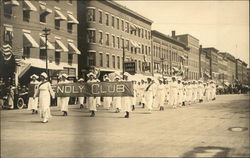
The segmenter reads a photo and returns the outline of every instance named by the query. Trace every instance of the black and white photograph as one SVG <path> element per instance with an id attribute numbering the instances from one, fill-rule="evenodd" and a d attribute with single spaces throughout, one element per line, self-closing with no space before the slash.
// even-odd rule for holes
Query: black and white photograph
<path id="1" fill-rule="evenodd" d="M 112 0 L 0 0 L 0 93 L 1 143 L 0 152 L 1 158 L 72 158 L 95 157 L 245 157 L 250 157 L 250 82 L 249 49 L 249 1 L 245 0 Z"/>

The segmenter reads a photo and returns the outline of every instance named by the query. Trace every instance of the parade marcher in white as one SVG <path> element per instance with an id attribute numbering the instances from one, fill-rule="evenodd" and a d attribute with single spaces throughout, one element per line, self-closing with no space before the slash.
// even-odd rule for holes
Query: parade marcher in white
<path id="1" fill-rule="evenodd" d="M 211 96 L 212 100 L 215 100 L 216 98 L 216 85 L 214 81 L 212 79 L 211 84 Z"/>
<path id="2" fill-rule="evenodd" d="M 192 86 L 190 81 L 188 81 L 186 85 L 186 105 L 190 105 L 191 104 L 192 92 Z"/>
<path id="3" fill-rule="evenodd" d="M 210 100 L 211 96 L 210 98 L 211 94 L 211 86 L 209 82 L 207 82 L 206 85 L 205 91 L 206 101 L 210 101 Z"/>
<path id="4" fill-rule="evenodd" d="M 171 104 L 169 103 L 170 95 L 170 85 L 171 81 L 165 80 L 165 99 L 167 103 L 167 105 Z"/>
<path id="5" fill-rule="evenodd" d="M 186 86 L 187 82 L 184 81 L 182 82 L 183 86 L 183 93 L 182 106 L 185 106 L 186 105 L 187 91 Z"/>
<path id="6" fill-rule="evenodd" d="M 158 108 L 159 107 L 161 108 L 158 110 L 163 111 L 164 109 L 165 95 L 165 91 L 166 93 L 165 88 L 165 87 L 163 83 L 163 79 L 159 79 L 159 83 L 157 87 L 156 100 L 158 104 Z"/>
<path id="7" fill-rule="evenodd" d="M 96 97 L 96 103 L 97 107 L 100 107 L 101 105 L 101 97 L 97 96 L 99 97 Z M 96 82 L 100 82 L 100 80 L 95 77 Z"/>
<path id="8" fill-rule="evenodd" d="M 61 111 L 63 112 L 63 116 L 67 116 L 68 114 L 68 110 L 69 98 L 71 97 L 61 97 L 60 102 Z M 62 81 L 59 83 L 64 84 L 71 83 L 67 80 L 68 76 L 68 75 L 64 73 L 64 74 L 61 75 Z"/>
<path id="9" fill-rule="evenodd" d="M 95 115 L 96 110 L 97 112 L 97 101 L 96 97 L 90 96 L 89 96 L 87 100 L 89 101 L 87 101 L 89 108 L 89 109 L 91 113 L 90 117 L 94 117 Z M 96 82 L 96 80 L 94 78 L 97 76 L 92 72 L 91 72 L 87 74 L 87 77 L 90 79 L 86 82 Z"/>
<path id="10" fill-rule="evenodd" d="M 140 101 L 139 101 L 143 108 L 144 108 L 145 104 L 145 90 L 147 85 L 146 85 L 144 80 L 141 80 L 141 84 L 139 88 L 140 90 L 139 89 L 140 93 Z"/>
<path id="11" fill-rule="evenodd" d="M 33 97 L 29 97 L 28 106 L 28 110 L 32 110 L 32 114 L 37 114 L 38 112 L 38 97 L 37 97 L 34 99 Z M 33 74 L 30 78 L 33 80 L 29 83 L 35 86 L 33 87 L 35 88 L 34 90 L 36 91 L 40 82 L 36 80 L 39 78 L 37 75 Z"/>
<path id="12" fill-rule="evenodd" d="M 56 97 L 57 101 L 57 106 L 60 111 L 61 109 L 61 97 L 58 96 Z M 62 76 L 60 74 L 58 77 L 58 84 L 61 84 L 62 82 Z"/>
<path id="13" fill-rule="evenodd" d="M 203 84 L 201 80 L 198 81 L 197 90 L 197 97 L 199 100 L 199 102 L 202 102 L 203 100 L 203 88 L 204 90 Z"/>
<path id="14" fill-rule="evenodd" d="M 103 97 L 103 107 L 108 110 L 110 109 L 112 100 L 112 97 Z M 105 81 L 103 82 L 110 82 L 111 81 L 106 75 L 103 80 Z"/>
<path id="15" fill-rule="evenodd" d="M 117 109 L 116 110 L 116 113 L 119 113 L 121 109 L 121 97 L 120 96 L 116 96 L 114 97 L 113 98 L 112 102 L 113 108 Z M 114 81 L 117 82 L 119 82 L 120 78 L 118 75 L 114 77 Z"/>
<path id="16" fill-rule="evenodd" d="M 125 118 L 129 118 L 129 113 L 131 112 L 132 102 L 132 97 L 127 96 L 123 96 L 122 98 L 121 96 L 122 106 L 122 110 L 124 110 L 126 114 L 125 113 Z M 123 81 L 128 81 L 128 77 L 131 75 L 127 72 L 126 71 L 123 75 L 124 79 Z"/>
<path id="17" fill-rule="evenodd" d="M 196 103 L 197 95 L 197 87 L 196 82 L 197 81 L 193 80 L 192 89 L 192 102 L 195 103 Z"/>
<path id="18" fill-rule="evenodd" d="M 135 109 L 136 104 L 137 100 L 137 95 L 138 87 L 135 80 L 131 81 L 133 82 L 133 87 L 134 95 L 132 99 L 132 111 L 136 110 Z"/>
<path id="19" fill-rule="evenodd" d="M 178 102 L 177 98 L 178 100 L 178 83 L 176 82 L 176 78 L 174 75 L 172 78 L 172 83 L 170 85 L 170 105 L 174 108 L 176 108 Z"/>
<path id="20" fill-rule="evenodd" d="M 177 98 L 179 107 L 181 107 L 183 104 L 183 85 L 180 78 L 179 80 L 178 78 L 178 100 Z"/>
<path id="21" fill-rule="evenodd" d="M 83 108 L 84 108 L 84 97 L 82 96 L 80 97 L 78 97 L 78 101 L 80 105 L 80 109 Z M 84 79 L 82 78 L 81 77 L 78 81 L 78 83 L 83 84 L 84 83 Z"/>
<path id="22" fill-rule="evenodd" d="M 48 77 L 46 73 L 44 71 L 40 76 L 41 83 L 39 84 L 38 89 L 34 95 L 34 100 L 38 95 L 39 105 L 39 110 L 41 118 L 43 118 L 43 121 L 41 122 L 45 123 L 49 121 L 48 120 L 51 116 L 50 109 L 51 97 L 53 98 L 55 97 L 55 93 L 53 91 L 50 83 L 47 79 Z"/>
<path id="23" fill-rule="evenodd" d="M 152 79 L 148 77 L 147 79 L 148 83 L 147 87 L 146 85 L 145 94 L 145 107 L 148 111 L 150 114 L 153 107 L 153 99 L 154 95 L 153 84 Z"/>

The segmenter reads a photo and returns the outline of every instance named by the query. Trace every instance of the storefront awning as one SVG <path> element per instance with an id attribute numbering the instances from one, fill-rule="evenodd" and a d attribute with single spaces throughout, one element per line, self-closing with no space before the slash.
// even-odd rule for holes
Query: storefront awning
<path id="1" fill-rule="evenodd" d="M 40 4 L 40 8 L 42 12 L 49 14 L 52 13 L 52 12 L 53 11 L 45 6 L 46 5 Z"/>
<path id="2" fill-rule="evenodd" d="M 45 49 L 46 40 L 45 37 L 40 36 L 40 49 Z M 52 50 L 56 49 L 55 48 L 48 40 L 47 42 L 47 49 Z"/>
<path id="3" fill-rule="evenodd" d="M 18 1 L 16 0 L 7 0 L 9 1 L 5 1 L 4 4 L 5 5 L 18 6 L 20 5 Z"/>
<path id="4" fill-rule="evenodd" d="M 24 39 L 23 37 L 23 46 L 26 47 L 38 48 L 39 46 L 32 36 L 28 33 L 24 32 L 23 35 Z"/>
<path id="5" fill-rule="evenodd" d="M 140 46 L 137 42 L 130 40 L 130 42 L 132 46 L 132 47 L 136 48 L 140 48 Z"/>
<path id="6" fill-rule="evenodd" d="M 135 25 L 131 24 L 130 27 L 132 31 L 135 31 L 137 28 Z"/>
<path id="7" fill-rule="evenodd" d="M 27 59 L 20 61 L 27 64 L 29 64 L 33 67 L 39 68 L 42 69 L 46 69 L 46 61 L 44 60 L 32 58 L 25 58 Z M 63 66 L 58 65 L 54 63 L 52 63 L 48 61 L 48 69 L 53 70 L 63 70 Z"/>
<path id="8" fill-rule="evenodd" d="M 61 52 L 68 52 L 69 51 L 67 47 L 59 40 L 56 40 L 55 43 L 56 51 Z"/>
<path id="9" fill-rule="evenodd" d="M 79 24 L 78 20 L 71 14 L 68 13 L 68 23 L 75 24 Z"/>
<path id="10" fill-rule="evenodd" d="M 81 53 L 78 49 L 74 44 L 70 42 L 69 44 L 68 42 L 69 53 L 75 54 L 79 54 L 80 56 Z"/>
<path id="11" fill-rule="evenodd" d="M 26 0 L 24 0 L 23 3 L 23 10 L 32 11 L 37 11 L 37 9 L 30 1 Z"/>
<path id="12" fill-rule="evenodd" d="M 60 12 L 62 11 L 56 10 L 55 11 L 55 20 L 67 20 L 67 18 Z"/>

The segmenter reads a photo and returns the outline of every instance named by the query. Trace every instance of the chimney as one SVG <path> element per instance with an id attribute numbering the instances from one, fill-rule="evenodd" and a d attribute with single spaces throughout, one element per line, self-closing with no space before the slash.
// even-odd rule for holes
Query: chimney
<path id="1" fill-rule="evenodd" d="M 176 39 L 176 33 L 174 29 L 172 32 L 172 38 Z"/>

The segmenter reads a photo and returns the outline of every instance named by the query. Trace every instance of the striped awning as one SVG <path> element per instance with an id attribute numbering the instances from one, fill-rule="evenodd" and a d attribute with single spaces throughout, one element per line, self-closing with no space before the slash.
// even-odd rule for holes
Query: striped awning
<path id="1" fill-rule="evenodd" d="M 39 46 L 32 36 L 28 33 L 24 32 L 23 35 L 24 39 L 23 37 L 23 46 L 26 47 L 38 48 Z"/>
<path id="2" fill-rule="evenodd" d="M 67 18 L 63 15 L 61 11 L 57 10 L 55 10 L 55 20 L 67 20 Z"/>
<path id="3" fill-rule="evenodd" d="M 56 51 L 63 52 L 68 52 L 69 51 L 67 47 L 59 40 L 56 40 L 55 43 Z"/>
<path id="4" fill-rule="evenodd" d="M 41 36 L 40 37 L 40 49 L 45 49 L 46 40 L 45 37 Z M 47 39 L 47 49 L 52 50 L 56 49 L 55 48 Z"/>
<path id="5" fill-rule="evenodd" d="M 80 55 L 81 53 L 75 45 L 71 42 L 69 44 L 68 42 L 69 53 L 78 54 Z"/>
<path id="6" fill-rule="evenodd" d="M 4 60 L 10 60 L 12 56 L 12 47 L 8 44 L 4 44 L 3 46 L 2 44 L 1 51 L 4 58 Z"/>
<path id="7" fill-rule="evenodd" d="M 68 22 L 68 23 L 75 24 L 79 24 L 78 20 L 72 15 L 73 14 L 68 13 L 68 18 L 67 16 Z"/>
<path id="8" fill-rule="evenodd" d="M 20 5 L 18 1 L 16 0 L 5 0 L 4 3 L 4 5 L 19 6 Z"/>
<path id="9" fill-rule="evenodd" d="M 37 11 L 37 9 L 30 1 L 26 0 L 24 0 L 23 3 L 23 10 L 32 11 Z"/>

